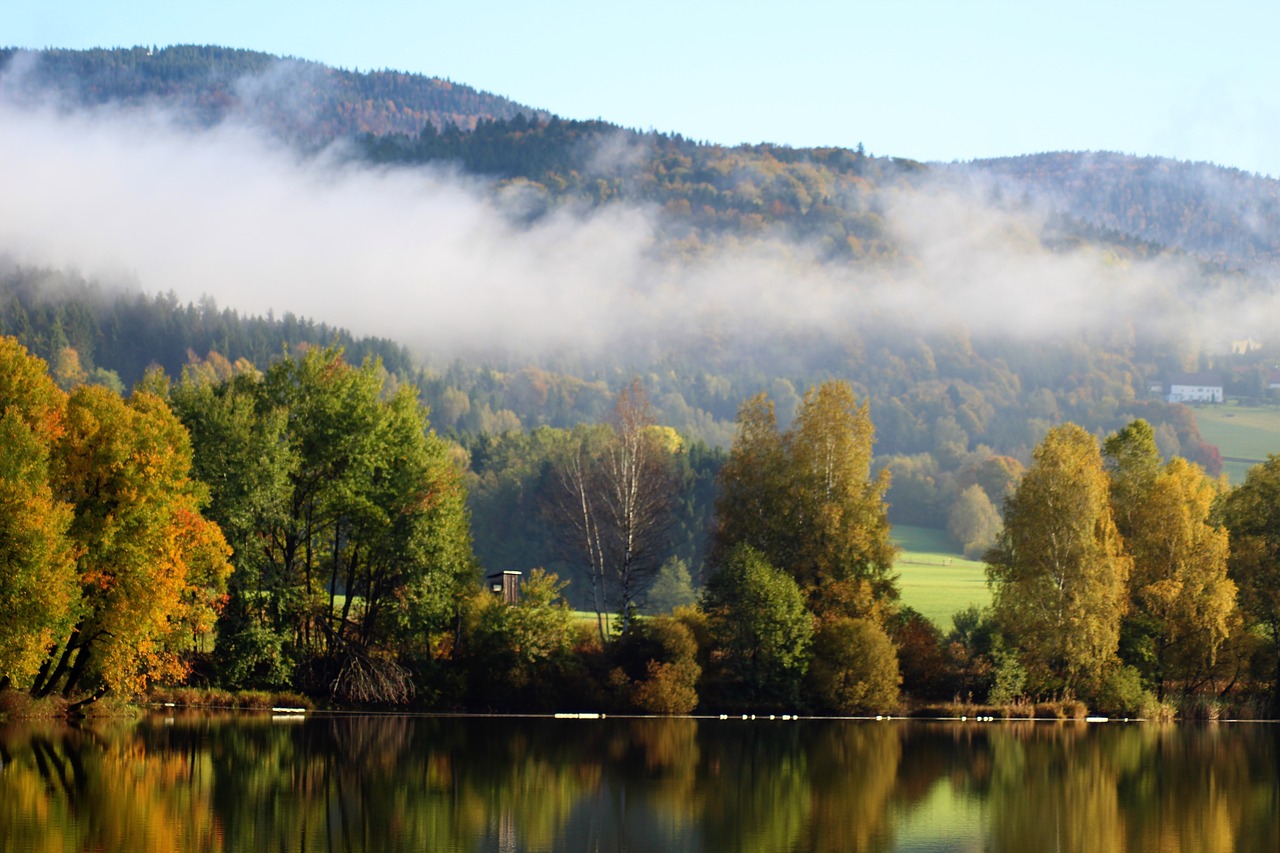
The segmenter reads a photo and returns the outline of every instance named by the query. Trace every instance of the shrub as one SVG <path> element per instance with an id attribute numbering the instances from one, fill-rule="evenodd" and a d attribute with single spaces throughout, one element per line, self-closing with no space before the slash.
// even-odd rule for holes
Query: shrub
<path id="1" fill-rule="evenodd" d="M 675 662 L 661 663 L 652 659 L 648 665 L 648 678 L 636 685 L 633 694 L 633 701 L 638 708 L 649 713 L 660 714 L 688 714 L 697 706 L 698 696 L 695 685 L 701 668 L 690 659 Z"/>
<path id="2" fill-rule="evenodd" d="M 816 704 L 824 710 L 845 714 L 883 712 L 895 709 L 899 699 L 900 678 L 897 654 L 892 642 L 881 628 L 869 620 L 844 617 L 831 617 L 820 621 L 815 635 L 809 681 L 811 695 Z"/>
<path id="3" fill-rule="evenodd" d="M 1096 699 L 1097 710 L 1101 713 L 1116 716 L 1138 716 L 1144 707 L 1148 707 L 1154 700 L 1151 694 L 1143 687 L 1141 675 L 1135 667 L 1127 665 L 1113 671 L 1106 676 Z"/>

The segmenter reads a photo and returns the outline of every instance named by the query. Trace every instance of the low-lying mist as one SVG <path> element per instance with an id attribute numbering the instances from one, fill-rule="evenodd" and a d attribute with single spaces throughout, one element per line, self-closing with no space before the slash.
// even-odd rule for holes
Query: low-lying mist
<path id="1" fill-rule="evenodd" d="M 983 203 L 984 193 L 945 185 L 887 191 L 878 201 L 902 259 L 854 265 L 823 262 L 811 247 L 778 234 L 714 246 L 685 259 L 665 249 L 660 210 L 620 203 L 590 209 L 567 206 L 529 221 L 521 196 L 445 169 L 370 168 L 337 149 L 304 156 L 255 129 L 250 121 L 228 121 L 208 130 L 193 129 L 162 109 L 77 108 L 0 98 L 0 250 L 21 264 L 76 268 L 87 275 L 195 301 L 206 295 L 243 313 L 293 312 L 364 334 L 391 337 L 425 353 L 441 355 L 517 352 L 633 353 L 641 357 L 707 334 L 742 343 L 774 335 L 835 338 L 862 326 L 966 327 L 974 334 L 1037 338 L 1144 331 L 1215 339 L 1241 335 L 1276 305 L 1274 295 L 1242 297 L 1203 288 L 1197 266 L 1183 259 L 1123 260 L 1099 248 L 1049 249 L 1040 241 L 1041 219 Z"/>

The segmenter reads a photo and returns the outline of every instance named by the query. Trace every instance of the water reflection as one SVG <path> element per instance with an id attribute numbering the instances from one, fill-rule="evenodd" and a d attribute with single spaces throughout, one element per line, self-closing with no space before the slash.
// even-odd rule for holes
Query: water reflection
<path id="1" fill-rule="evenodd" d="M 180 714 L 125 724 L 71 728 L 50 723 L 12 725 L 0 731 L 0 836 L 5 850 L 380 851 L 702 850 L 781 851 L 1272 850 L 1280 833 L 1276 728 L 1268 725 L 1195 727 L 1037 723 L 989 724 L 805 721 L 463 719 L 316 716 L 303 720 Z"/>

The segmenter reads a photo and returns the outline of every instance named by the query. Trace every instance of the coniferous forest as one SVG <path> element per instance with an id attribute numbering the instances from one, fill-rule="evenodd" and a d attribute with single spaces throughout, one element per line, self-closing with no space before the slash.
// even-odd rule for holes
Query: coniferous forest
<path id="1" fill-rule="evenodd" d="M 160 282 L 118 280 L 0 245 L 0 602 L 0 690 L 82 709 L 105 697 L 209 690 L 298 694 L 312 702 L 451 710 L 873 713 L 989 704 L 1009 713 L 1272 714 L 1280 704 L 1280 459 L 1273 457 L 1232 486 L 1186 403 L 1169 402 L 1164 389 L 1179 374 L 1216 375 L 1230 398 L 1268 404 L 1278 343 L 1225 309 L 1271 298 L 1279 240 L 1274 181 L 1233 172 L 1206 192 L 1208 165 L 1068 153 L 972 164 L 925 164 L 853 150 L 709 145 L 677 135 L 560 118 L 455 83 L 386 71 L 360 73 L 218 47 L 0 53 L 8 109 L 149 110 L 159 101 L 195 134 L 246 121 L 304 161 L 386 177 L 451 174 L 496 208 L 514 235 L 641 210 L 652 228 L 642 256 L 672 289 L 740 254 L 796 273 L 765 293 L 743 265 L 734 302 L 777 301 L 775 322 L 742 322 L 717 305 L 684 328 L 620 332 L 613 347 L 465 347 L 358 334 L 300 304 L 277 316 L 180 296 Z M 973 239 L 1025 264 L 1004 303 L 1058 294 L 1071 274 L 1141 295 L 1076 322 L 1012 330 L 999 310 L 926 317 L 926 306 L 999 271 L 970 254 L 936 255 L 953 234 L 903 226 L 942 221 L 956 196 L 981 205 L 995 225 Z M 895 523 L 948 530 L 955 551 L 985 562 L 994 604 L 936 625 L 901 602 L 891 534 Z M 850 313 L 828 323 L 786 313 L 819 286 Z M 502 572 L 521 572 L 518 595 L 505 595 Z M 1231 210 L 1250 210 L 1248 237 Z"/>

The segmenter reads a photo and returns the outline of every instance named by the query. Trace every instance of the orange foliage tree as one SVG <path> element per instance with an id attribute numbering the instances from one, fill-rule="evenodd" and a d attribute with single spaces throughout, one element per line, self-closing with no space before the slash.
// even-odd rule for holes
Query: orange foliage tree
<path id="1" fill-rule="evenodd" d="M 49 377 L 46 365 L 9 339 L 0 342 L 0 494 L 5 560 L 0 571 L 0 596 L 7 604 L 0 616 L 0 683 L 23 686 L 39 697 L 57 692 L 78 702 L 93 701 L 112 689 L 131 691 L 141 688 L 149 678 L 172 678 L 184 675 L 190 634 L 210 625 L 227 584 L 230 551 L 219 529 L 200 515 L 201 490 L 188 476 L 192 456 L 187 432 L 161 399 L 141 390 L 127 400 L 101 386 L 82 386 L 65 396 Z"/>

